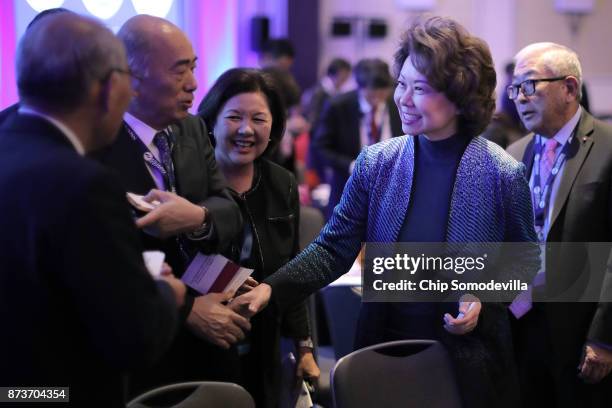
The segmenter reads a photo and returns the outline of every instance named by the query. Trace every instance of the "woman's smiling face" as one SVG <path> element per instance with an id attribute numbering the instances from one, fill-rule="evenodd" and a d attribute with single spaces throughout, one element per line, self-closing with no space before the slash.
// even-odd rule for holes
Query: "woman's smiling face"
<path id="1" fill-rule="evenodd" d="M 441 92 L 435 89 L 428 83 L 427 78 L 416 69 L 409 56 L 405 61 L 400 72 L 394 95 L 394 99 L 399 112 L 402 123 L 402 130 L 407 134 L 414 135 L 423 134 L 432 140 L 441 140 L 454 135 L 457 131 L 457 107 Z"/>
<path id="2" fill-rule="evenodd" d="M 265 95 L 259 92 L 239 93 L 228 100 L 217 115 L 213 131 L 216 142 L 216 159 L 224 165 L 229 166 L 239 166 L 249 165 L 264 152 L 269 143 L 272 124 L 272 117 Z"/>

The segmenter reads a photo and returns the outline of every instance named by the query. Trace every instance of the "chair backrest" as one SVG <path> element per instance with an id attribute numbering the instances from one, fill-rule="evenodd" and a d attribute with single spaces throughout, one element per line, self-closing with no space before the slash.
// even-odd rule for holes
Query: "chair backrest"
<path id="1" fill-rule="evenodd" d="M 461 408 L 461 400 L 455 376 L 448 353 L 439 342 L 428 340 L 404 340 L 374 345 L 354 352 L 340 359 L 332 371 L 332 389 L 335 408 L 396 407 Z"/>
<path id="2" fill-rule="evenodd" d="M 218 382 L 185 382 L 163 386 L 147 392 L 137 397 L 128 403 L 127 408 L 148 408 L 153 406 L 146 403 L 149 401 L 154 400 L 165 396 L 187 391 L 192 390 L 194 391 L 180 402 L 169 406 L 169 408 L 191 408 L 214 407 L 255 408 L 254 400 L 246 390 L 237 384 Z M 156 403 L 154 406 L 158 407 Z"/>
<path id="3" fill-rule="evenodd" d="M 299 250 L 301 251 L 307 246 L 319 235 L 320 231 L 324 225 L 324 217 L 320 210 L 312 207 L 301 205 L 300 210 L 299 241 Z M 311 331 L 311 336 L 316 348 L 318 345 L 318 320 L 315 296 L 310 296 L 307 301 L 307 307 Z"/>
<path id="4" fill-rule="evenodd" d="M 299 244 L 300 250 L 303 250 L 313 240 L 318 236 L 325 223 L 324 217 L 320 210 L 312 207 L 304 206 L 300 206 Z"/>
<path id="5" fill-rule="evenodd" d="M 361 296 L 354 286 L 329 286 L 321 290 L 321 291 L 331 339 L 336 360 L 352 352 L 354 348 L 355 333 L 361 304 Z"/>

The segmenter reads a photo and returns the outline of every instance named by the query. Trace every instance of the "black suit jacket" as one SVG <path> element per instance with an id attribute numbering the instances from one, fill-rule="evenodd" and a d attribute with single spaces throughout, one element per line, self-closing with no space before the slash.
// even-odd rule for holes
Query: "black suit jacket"
<path id="1" fill-rule="evenodd" d="M 230 245 L 232 239 L 242 231 L 242 220 L 240 211 L 226 187 L 225 180 L 217 168 L 212 147 L 202 120 L 191 115 L 172 127 L 173 147 L 172 153 L 178 194 L 190 201 L 207 207 L 214 234 L 212 240 L 192 241 L 192 245 L 205 252 L 220 252 Z M 184 325 L 169 351 L 154 369 L 137 373 L 132 379 L 129 393 L 133 395 L 155 386 L 173 382 L 205 379 L 214 380 L 234 380 L 234 378 L 216 375 L 223 371 L 223 367 L 215 367 L 214 358 L 221 354 L 218 348 L 194 336 Z M 124 125 L 121 130 L 115 143 L 105 150 L 95 155 L 99 161 L 115 170 L 119 173 L 123 190 L 139 194 L 146 194 L 150 189 L 155 188 L 155 183 L 149 172 L 136 142 L 132 140 Z M 146 249 L 157 249 L 166 253 L 166 258 L 176 276 L 182 276 L 187 266 L 182 256 L 176 238 L 159 239 L 143 232 L 140 235 Z M 186 318 L 193 303 L 193 297 L 189 296 L 182 311 L 182 319 Z"/>
<path id="2" fill-rule="evenodd" d="M 124 407 L 122 372 L 153 363 L 172 341 L 177 318 L 172 294 L 167 284 L 154 282 L 145 269 L 142 258 L 142 249 L 124 193 L 115 177 L 98 163 L 80 156 L 63 134 L 46 120 L 31 115 L 13 114 L 0 128 L 0 189 L 2 196 L 0 203 L 0 317 L 4 331 L 0 338 L 0 384 L 4 386 L 70 386 L 70 407 Z"/>
<path id="3" fill-rule="evenodd" d="M 239 209 L 226 188 L 226 183 L 216 164 L 214 153 L 203 122 L 198 117 L 191 116 L 172 126 L 173 148 L 172 154 L 178 194 L 192 202 L 206 207 L 210 211 L 208 215 L 213 227 L 213 236 L 211 240 L 194 241 L 191 243 L 205 252 L 216 252 L 227 247 L 232 239 L 241 231 L 242 221 Z M 115 143 L 105 150 L 93 155 L 98 161 L 114 169 L 119 173 L 122 185 L 125 191 L 143 195 L 156 187 L 138 146 L 131 138 L 124 124 Z M 141 235 L 146 247 L 150 249 L 160 249 L 164 251 L 176 275 L 182 275 L 186 266 L 179 251 L 176 239 L 159 239 L 143 232 Z"/>
<path id="4" fill-rule="evenodd" d="M 0 112 L 0 125 L 11 116 L 14 114 L 16 114 L 19 108 L 19 103 L 14 103 L 16 104 L 11 105 Z"/>
<path id="5" fill-rule="evenodd" d="M 547 243 L 612 242 L 612 126 L 595 119 L 583 110 L 568 156 L 554 202 Z M 558 370 L 575 369 L 581 356 L 582 347 L 586 339 L 612 345 L 612 310 L 609 302 L 591 303 L 576 303 L 545 303 L 544 308 L 555 356 L 559 362 Z M 571 250 L 560 243 L 547 248 L 546 261 L 546 287 L 548 296 L 557 296 L 562 293 L 579 296 L 587 279 L 595 279 L 602 289 L 602 297 L 609 299 L 612 295 L 612 281 L 610 272 L 606 273 L 607 268 L 605 262 L 590 268 L 584 255 L 576 252 L 574 243 Z M 534 135 L 530 134 L 509 147 L 508 152 L 525 163 L 530 178 L 534 159 Z"/>
<path id="6" fill-rule="evenodd" d="M 360 135 L 360 130 L 362 114 L 360 108 L 357 90 L 333 97 L 324 109 L 319 124 L 314 133 L 312 151 L 322 162 L 332 168 L 331 190 L 328 211 L 328 216 L 339 201 L 346 183 L 350 175 L 350 165 L 357 157 L 362 149 Z M 387 102 L 387 111 L 390 119 L 391 133 L 393 137 L 402 135 L 401 121 L 396 107 L 391 97 Z"/>

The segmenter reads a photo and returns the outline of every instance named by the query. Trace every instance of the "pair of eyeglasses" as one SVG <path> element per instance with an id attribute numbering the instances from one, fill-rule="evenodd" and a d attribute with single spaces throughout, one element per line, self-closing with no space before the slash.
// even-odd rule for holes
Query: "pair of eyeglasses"
<path id="1" fill-rule="evenodd" d="M 111 72 L 117 72 L 131 76 L 132 76 L 132 72 L 129 68 L 125 69 L 117 67 L 113 67 L 112 69 L 111 67 Z"/>
<path id="2" fill-rule="evenodd" d="M 536 86 L 538 82 L 552 82 L 566 79 L 568 76 L 562 76 L 560 77 L 549 78 L 535 79 L 529 79 L 524 81 L 519 84 L 513 84 L 508 86 L 506 90 L 509 99 L 514 100 L 518 97 L 519 91 L 523 93 L 524 96 L 530 96 L 534 95 L 536 90 Z"/>

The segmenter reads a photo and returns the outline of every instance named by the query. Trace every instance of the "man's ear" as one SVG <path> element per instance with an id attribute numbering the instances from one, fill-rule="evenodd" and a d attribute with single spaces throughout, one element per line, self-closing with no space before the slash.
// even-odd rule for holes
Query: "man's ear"
<path id="1" fill-rule="evenodd" d="M 577 99 L 580 92 L 580 87 L 579 82 L 577 78 L 573 76 L 569 76 L 564 80 L 568 93 L 569 99 L 573 100 Z"/>
<path id="2" fill-rule="evenodd" d="M 132 76 L 131 81 L 131 91 L 132 99 L 136 98 L 138 95 L 138 89 L 140 89 L 140 83 L 141 79 L 138 77 Z"/>
<path id="3" fill-rule="evenodd" d="M 105 113 L 109 111 L 111 106 L 113 93 L 116 86 L 116 80 L 117 82 L 116 74 L 112 73 L 107 80 L 98 82 L 97 91 L 97 103 L 101 110 Z"/>

